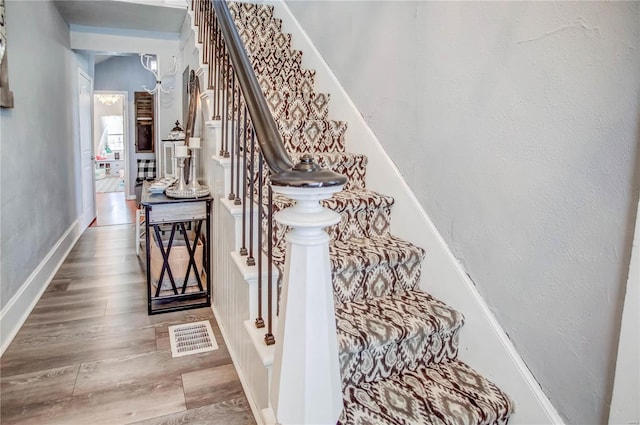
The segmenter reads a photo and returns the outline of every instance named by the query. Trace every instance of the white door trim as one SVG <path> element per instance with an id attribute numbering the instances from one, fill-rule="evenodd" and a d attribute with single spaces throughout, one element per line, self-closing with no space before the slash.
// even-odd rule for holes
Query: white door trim
<path id="1" fill-rule="evenodd" d="M 81 78 L 85 78 L 89 83 L 90 87 L 89 94 L 89 130 L 88 141 L 90 149 L 91 165 L 93 169 L 93 159 L 94 155 L 93 148 L 93 77 L 78 67 L 78 126 L 79 148 L 80 180 L 80 208 L 79 225 L 81 232 L 91 223 L 96 216 L 95 187 L 95 173 L 90 173 L 90 180 L 84 176 L 84 165 L 87 158 L 83 158 L 82 116 L 82 111 L 81 98 L 82 92 L 80 84 Z M 85 195 L 90 193 L 92 198 L 89 206 L 85 211 Z M 83 142 L 87 143 L 87 139 Z"/>
<path id="2" fill-rule="evenodd" d="M 114 94 L 123 96 L 123 111 L 122 109 L 123 117 L 123 143 L 124 147 L 123 152 L 123 158 L 125 174 L 124 181 L 125 191 L 124 193 L 125 199 L 129 199 L 131 195 L 129 188 L 129 185 L 131 170 L 129 162 L 130 153 L 129 151 L 130 147 L 129 142 L 130 137 L 129 130 L 130 123 L 129 122 L 129 104 L 128 93 L 127 91 L 109 90 L 96 90 L 93 95 L 100 94 Z"/>

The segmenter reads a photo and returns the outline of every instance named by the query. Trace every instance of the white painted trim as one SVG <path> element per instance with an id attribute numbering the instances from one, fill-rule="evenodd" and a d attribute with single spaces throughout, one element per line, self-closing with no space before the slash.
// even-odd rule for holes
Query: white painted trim
<path id="1" fill-rule="evenodd" d="M 456 259 L 395 165 L 369 127 L 348 95 L 283 0 L 267 0 L 263 3 L 274 5 L 277 18 L 283 19 L 283 31 L 292 33 L 292 47 L 303 51 L 303 67 L 316 69 L 316 91 L 331 93 L 330 118 L 348 121 L 347 150 L 366 154 L 369 160 L 367 182 L 368 188 L 395 197 L 395 218 L 401 210 L 402 219 L 393 219 L 391 232 L 426 249 L 428 255 L 423 267 L 423 273 L 420 287 L 448 303 L 463 313 L 467 319 L 461 338 L 460 358 L 493 381 L 513 398 L 516 404 L 516 411 L 509 424 L 563 424 L 564 422 L 544 393 L 460 264 Z"/>
<path id="2" fill-rule="evenodd" d="M 124 177 L 125 199 L 136 199 L 135 193 L 131 194 L 130 191 L 129 183 L 131 179 L 130 165 L 130 156 L 135 156 L 135 152 L 132 154 L 128 152 L 130 144 L 129 129 L 130 125 L 129 120 L 129 100 L 127 91 L 109 90 L 94 90 L 92 98 L 92 132 L 91 136 L 92 138 L 93 154 L 94 158 L 96 154 L 95 149 L 94 133 L 93 129 L 96 124 L 94 121 L 95 115 L 94 111 L 96 99 L 95 100 L 95 95 L 102 94 L 114 94 L 123 96 L 123 106 L 122 110 L 123 122 L 123 159 L 125 175 Z M 94 181 L 94 193 L 95 191 L 95 179 Z"/>
<path id="3" fill-rule="evenodd" d="M 608 421 L 609 425 L 620 424 L 640 424 L 640 337 L 638 327 L 640 321 L 640 202 L 637 207 L 635 228 L 623 310 L 618 349 L 614 383 Z"/>
<path id="4" fill-rule="evenodd" d="M 230 340 L 224 327 L 223 322 L 214 305 L 212 306 L 212 310 L 226 346 L 241 383 L 241 385 L 246 396 L 253 415 L 256 421 L 257 425 L 267 425 L 264 424 L 261 410 L 254 399 L 253 394 L 242 369 L 239 366 L 241 363 L 234 350 Z"/>
<path id="5" fill-rule="evenodd" d="M 5 306 L 0 313 L 0 356 L 4 352 L 20 329 L 46 289 L 70 251 L 82 233 L 77 219 L 70 226 Z"/>

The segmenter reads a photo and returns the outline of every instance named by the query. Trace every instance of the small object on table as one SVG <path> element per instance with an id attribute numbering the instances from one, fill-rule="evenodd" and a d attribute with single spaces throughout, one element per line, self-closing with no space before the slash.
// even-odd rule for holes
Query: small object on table
<path id="1" fill-rule="evenodd" d="M 188 144 L 189 148 L 200 148 L 201 146 L 200 138 L 194 137 L 190 137 L 189 140 Z"/>
<path id="2" fill-rule="evenodd" d="M 178 145 L 179 146 L 175 146 L 175 155 L 173 155 L 177 158 L 187 158 L 188 156 L 188 147 L 183 145 L 182 146 Z"/>

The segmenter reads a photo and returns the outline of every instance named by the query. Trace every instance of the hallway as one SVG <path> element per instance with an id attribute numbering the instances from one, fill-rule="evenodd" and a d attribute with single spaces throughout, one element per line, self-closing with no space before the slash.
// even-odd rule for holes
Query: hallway
<path id="1" fill-rule="evenodd" d="M 125 200 L 124 192 L 106 192 L 104 193 L 96 193 L 96 218 L 90 226 L 106 226 L 135 223 L 136 200 Z"/>
<path id="2" fill-rule="evenodd" d="M 132 224 L 106 227 L 89 227 L 80 238 L 19 332 L 1 359 L 1 424 L 161 424 L 176 423 L 242 425 L 255 423 L 221 334 L 209 308 L 147 316 L 145 278 L 141 263 L 135 254 Z M 172 359 L 167 326 L 208 319 L 212 325 L 219 349 Z"/>

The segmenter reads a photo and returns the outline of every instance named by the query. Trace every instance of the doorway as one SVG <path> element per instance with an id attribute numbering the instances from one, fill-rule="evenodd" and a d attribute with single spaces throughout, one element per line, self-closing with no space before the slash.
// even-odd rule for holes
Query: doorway
<path id="1" fill-rule="evenodd" d="M 135 202 L 127 201 L 128 195 L 128 181 L 127 128 L 127 92 L 115 91 L 95 91 L 93 100 L 94 110 L 94 125 L 93 144 L 95 156 L 95 170 L 96 220 L 93 224 L 99 226 L 107 225 L 133 223 L 135 214 Z"/>

